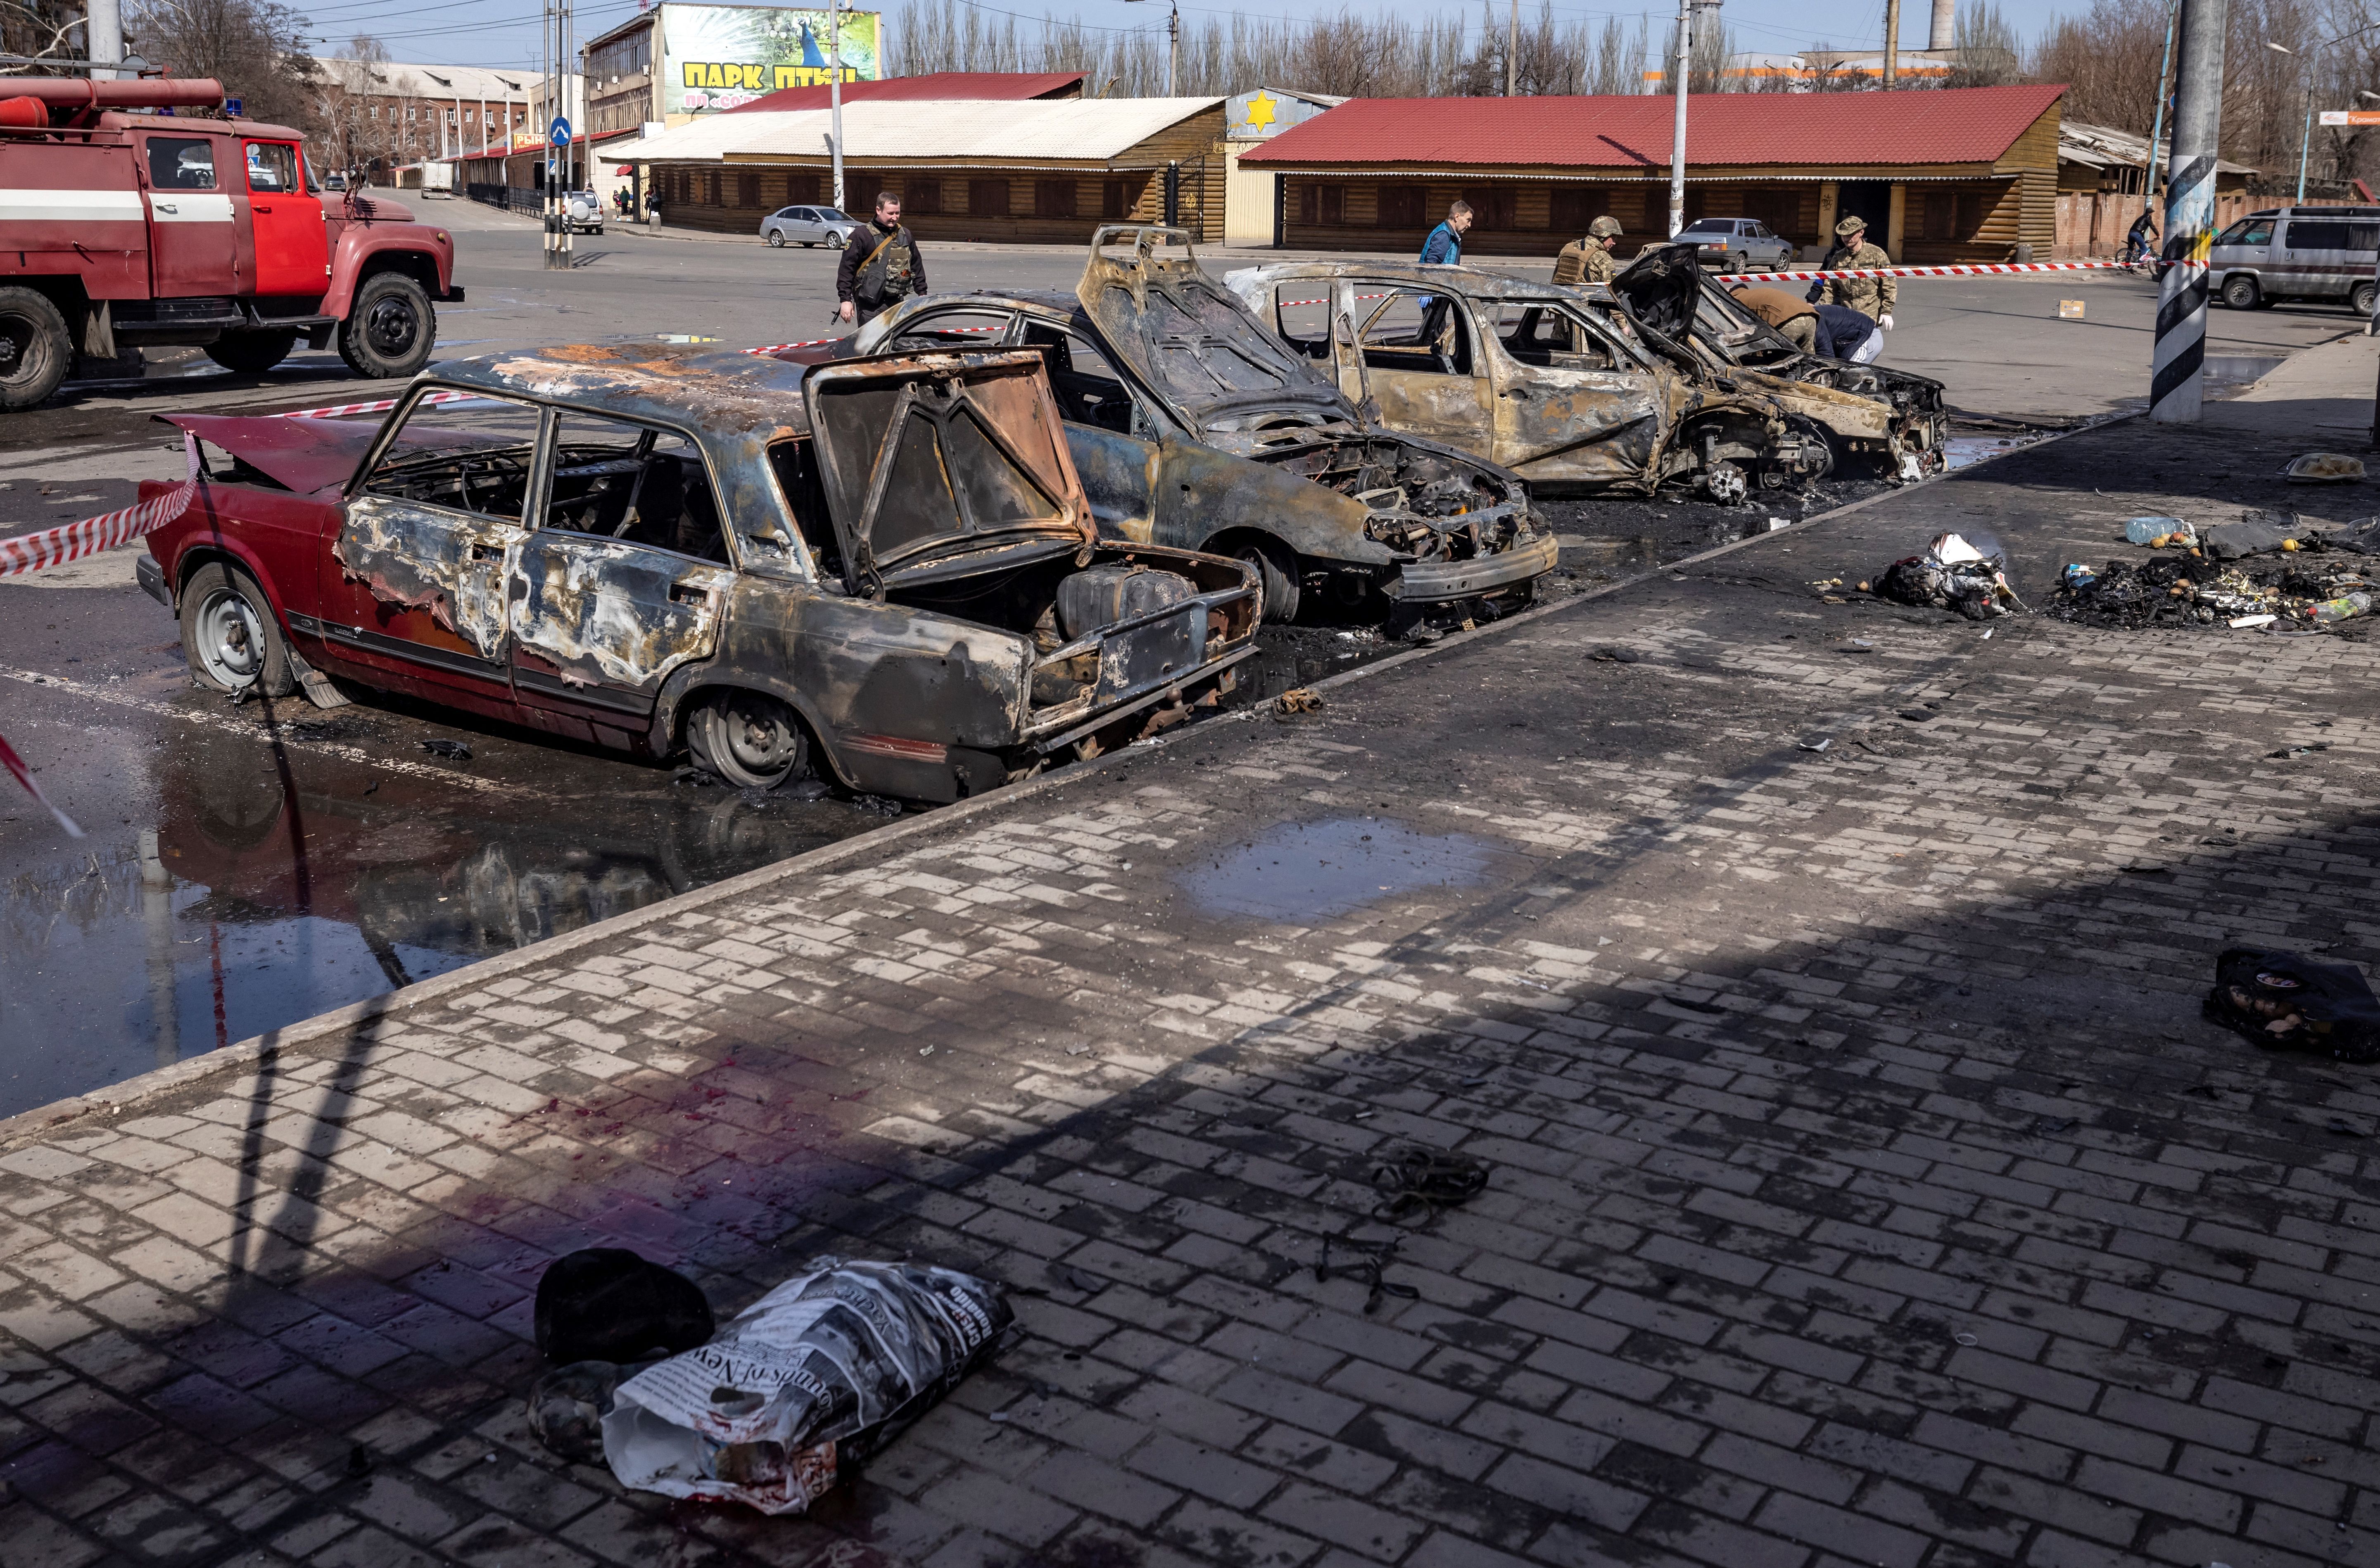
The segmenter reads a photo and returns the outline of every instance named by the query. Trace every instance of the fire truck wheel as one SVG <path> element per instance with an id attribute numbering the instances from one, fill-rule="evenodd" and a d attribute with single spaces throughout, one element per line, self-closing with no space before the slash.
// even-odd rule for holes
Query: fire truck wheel
<path id="1" fill-rule="evenodd" d="M 202 350 L 213 362 L 236 373 L 259 374 L 273 369 L 292 351 L 296 339 L 295 333 L 244 332 L 226 334 Z"/>
<path id="2" fill-rule="evenodd" d="M 71 362 L 72 346 L 66 321 L 56 306 L 42 293 L 25 287 L 0 287 L 0 410 L 12 411 L 30 407 L 45 400 L 64 380 Z"/>
<path id="3" fill-rule="evenodd" d="M 337 344 L 343 359 L 358 375 L 372 379 L 409 378 L 427 363 L 435 336 L 435 320 L 431 302 L 418 283 L 400 273 L 381 273 L 369 279 L 357 292 L 349 314 L 340 326 Z"/>

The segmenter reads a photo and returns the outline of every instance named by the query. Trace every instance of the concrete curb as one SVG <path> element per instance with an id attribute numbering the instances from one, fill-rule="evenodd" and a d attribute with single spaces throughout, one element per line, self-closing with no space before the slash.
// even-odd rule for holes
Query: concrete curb
<path id="1" fill-rule="evenodd" d="M 894 848 L 951 823 L 964 821 L 1081 781 L 1114 763 L 1141 760 L 1184 737 L 1211 735 L 1220 724 L 1252 722 L 1267 710 L 1244 709 L 887 827 L 810 850 L 520 948 L 147 1072 L 111 1087 L 0 1119 L 0 1148 L 38 1136 L 90 1115 L 126 1109 L 135 1102 L 224 1075 L 234 1074 L 322 1038 L 359 1030 L 391 1015 L 543 964 L 556 955 L 760 888 L 795 873 L 820 871 L 868 852 Z M 1312 689 L 1341 688 L 1422 659 L 1434 657 L 1772 540 L 1803 535 L 1812 528 L 1911 492 L 1896 487 L 1820 514 L 1782 530 L 1748 536 L 1548 604 L 1545 604 L 1317 680 Z M 1947 482 L 1986 465 L 2081 433 L 2140 417 L 2139 411 L 2119 411 L 1990 456 L 1924 484 Z"/>

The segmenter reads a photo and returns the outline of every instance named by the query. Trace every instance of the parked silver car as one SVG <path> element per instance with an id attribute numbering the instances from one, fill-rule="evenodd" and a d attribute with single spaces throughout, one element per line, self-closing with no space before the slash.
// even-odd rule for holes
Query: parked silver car
<path id="1" fill-rule="evenodd" d="M 1685 227 L 1670 242 L 1700 246 L 1699 261 L 1704 272 L 1732 273 L 1781 270 L 1794 260 L 1793 243 L 1775 235 L 1757 220 L 1740 218 L 1704 218 Z"/>
<path id="2" fill-rule="evenodd" d="M 832 249 L 842 249 L 852 233 L 861 226 L 861 222 L 830 206 L 798 205 L 782 208 L 763 220 L 759 232 L 772 248 L 782 248 L 791 242 L 811 248 L 822 242 Z"/>
<path id="3" fill-rule="evenodd" d="M 2291 207 L 2252 212 L 2216 237 L 2210 255 L 2210 288 L 2226 304 L 2236 309 L 2254 309 L 2286 298 L 2343 303 L 2359 315 L 2372 315 L 2375 300 L 2375 267 L 2380 265 L 2380 206 Z"/>

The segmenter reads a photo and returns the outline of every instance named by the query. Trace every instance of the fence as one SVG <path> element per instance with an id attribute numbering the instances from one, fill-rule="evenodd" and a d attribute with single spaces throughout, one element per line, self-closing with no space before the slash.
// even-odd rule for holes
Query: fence
<path id="1" fill-rule="evenodd" d="M 466 194 L 469 200 L 507 211 L 536 215 L 543 212 L 544 192 L 533 188 L 476 182 L 466 185 Z"/>
<path id="2" fill-rule="evenodd" d="M 2056 198 L 2056 238 L 2051 259 L 2071 260 L 2119 253 L 2131 223 L 2139 215 L 2145 199 L 2140 194 L 2067 192 Z M 2234 190 L 2216 195 L 2215 226 L 2218 232 L 2250 212 L 2293 205 L 2287 194 L 2257 196 Z M 2298 205 L 2311 207 L 2354 205 L 2344 201 L 2314 200 Z M 2158 226 L 2162 233 L 2164 213 L 2158 212 Z"/>

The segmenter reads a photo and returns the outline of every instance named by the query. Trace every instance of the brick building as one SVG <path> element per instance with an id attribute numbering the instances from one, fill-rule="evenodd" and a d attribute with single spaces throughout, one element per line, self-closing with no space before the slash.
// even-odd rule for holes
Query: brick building
<path id="1" fill-rule="evenodd" d="M 1551 255 L 1605 213 L 1623 225 L 1622 253 L 1666 236 L 1674 100 L 1648 95 L 1352 101 L 1292 128 L 1239 158 L 1242 169 L 1281 174 L 1281 243 L 1295 249 L 1414 250 L 1453 200 L 1467 200 L 1477 215 L 1464 249 L 1474 254 Z M 1852 93 L 1714 94 L 1690 100 L 1685 215 L 1755 217 L 1805 248 L 1824 245 L 1840 215 L 1857 212 L 1897 261 L 2001 261 L 2024 248 L 2046 257 L 2054 240 L 2060 85 Z"/>

